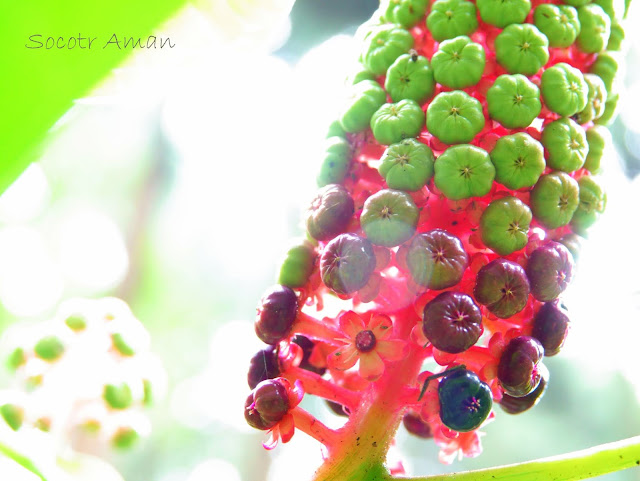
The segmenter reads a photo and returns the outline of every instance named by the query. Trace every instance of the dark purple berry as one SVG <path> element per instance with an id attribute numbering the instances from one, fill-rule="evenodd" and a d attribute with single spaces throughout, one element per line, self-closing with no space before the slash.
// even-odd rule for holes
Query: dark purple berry
<path id="1" fill-rule="evenodd" d="M 286 388 L 277 380 L 265 380 L 256 386 L 253 392 L 247 399 L 245 403 L 245 418 L 252 427 L 263 430 L 269 429 L 282 419 L 289 411 L 289 402 Z"/>
<path id="2" fill-rule="evenodd" d="M 416 283 L 428 288 L 439 290 L 454 286 L 461 280 L 468 263 L 468 256 L 460 240 L 456 237 L 441 229 L 435 229 L 417 236 L 412 240 L 407 253 L 407 264 L 412 277 Z"/>
<path id="3" fill-rule="evenodd" d="M 311 340 L 305 336 L 298 334 L 292 338 L 292 342 L 296 344 L 301 347 L 303 352 L 303 356 L 299 366 L 301 368 L 315 373 L 321 375 L 325 374 L 326 368 L 322 367 L 317 367 L 310 363 L 309 359 L 312 353 L 315 343 Z"/>
<path id="4" fill-rule="evenodd" d="M 573 259 L 569 250 L 562 244 L 557 242 L 551 241 L 533 251 L 527 263 L 526 272 L 529 279 L 532 294 L 537 300 L 545 302 L 554 300 L 565 290 L 572 278 L 573 264 Z"/>
<path id="5" fill-rule="evenodd" d="M 353 293 L 362 288 L 366 285 L 375 268 L 376 260 L 372 245 L 367 239 L 351 234 L 341 234 L 328 243 L 323 252 L 320 261 L 321 276 L 325 285 L 337 293 L 345 295 Z"/>
<path id="6" fill-rule="evenodd" d="M 336 184 L 330 184 L 320 190 L 308 209 L 306 219 L 306 226 L 309 233 L 312 237 L 318 240 L 323 241 L 331 239 L 345 230 L 349 223 L 354 212 L 354 201 L 347 191 L 342 185 Z"/>
<path id="7" fill-rule="evenodd" d="M 477 301 L 487 307 L 489 311 L 500 318 L 506 319 L 519 312 L 526 306 L 530 290 L 529 282 L 524 269 L 518 264 L 502 258 L 498 258 L 484 266 L 478 272 L 474 289 L 474 295 Z"/>
<path id="8" fill-rule="evenodd" d="M 247 378 L 250 389 L 253 389 L 262 381 L 279 377 L 281 373 L 278 358 L 277 351 L 274 346 L 269 346 L 255 354 L 251 359 Z"/>
<path id="9" fill-rule="evenodd" d="M 534 390 L 540 381 L 541 375 L 538 369 L 538 365 L 544 354 L 544 349 L 537 339 L 527 336 L 520 336 L 511 340 L 501 355 L 499 363 L 497 376 L 500 383 L 506 393 L 514 397 L 521 397 L 525 396 Z"/>
<path id="10" fill-rule="evenodd" d="M 349 415 L 345 409 L 341 404 L 329 400 L 325 400 L 327 405 L 336 415 L 344 417 L 348 417 Z"/>
<path id="11" fill-rule="evenodd" d="M 433 437 L 433 432 L 431 427 L 428 423 L 424 422 L 418 413 L 412 412 L 407 412 L 403 417 L 403 424 L 406 430 L 410 433 L 416 436 L 421 438 L 428 439 Z"/>
<path id="12" fill-rule="evenodd" d="M 469 295 L 461 293 L 448 291 L 440 294 L 426 305 L 423 312 L 423 333 L 436 348 L 447 353 L 461 353 L 476 343 L 483 331 L 481 311 Z"/>
<path id="13" fill-rule="evenodd" d="M 569 324 L 569 318 L 563 306 L 557 301 L 545 303 L 539 310 L 534 318 L 532 336 L 540 342 L 544 348 L 545 356 L 552 356 L 558 353 L 563 345 L 568 332 Z"/>
<path id="14" fill-rule="evenodd" d="M 255 330 L 258 337 L 264 342 L 268 344 L 276 344 L 288 335 L 295 320 L 297 315 L 298 301 L 296 294 L 291 288 L 280 285 L 275 285 L 264 294 L 258 307 L 258 315 L 255 324 Z"/>
<path id="15" fill-rule="evenodd" d="M 457 369 L 444 377 L 440 382 L 438 388 L 438 393 L 440 409 L 440 417 L 444 425 L 453 430 L 460 432 L 472 431 L 480 426 L 491 412 L 493 402 L 491 390 L 487 384 L 481 381 L 474 372 L 464 369 Z"/>
<path id="16" fill-rule="evenodd" d="M 530 393 L 522 397 L 514 397 L 506 393 L 503 396 L 499 404 L 504 411 L 509 414 L 519 414 L 526 411 L 536 405 L 540 400 L 546 391 L 548 374 L 546 370 L 541 369 L 542 373 L 538 386 Z"/>

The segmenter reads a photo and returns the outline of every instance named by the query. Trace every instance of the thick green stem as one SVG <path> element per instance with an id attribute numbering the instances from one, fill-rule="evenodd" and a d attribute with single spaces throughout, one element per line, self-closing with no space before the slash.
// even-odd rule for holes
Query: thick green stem
<path id="1" fill-rule="evenodd" d="M 486 469 L 456 473 L 418 477 L 400 478 L 394 478 L 387 474 L 382 474 L 370 481 L 402 480 L 407 481 L 496 481 L 508 479 L 514 481 L 574 481 L 591 478 L 612 472 L 640 465 L 640 435 L 629 439 L 598 446 L 592 448 L 571 453 L 517 464 Z"/>

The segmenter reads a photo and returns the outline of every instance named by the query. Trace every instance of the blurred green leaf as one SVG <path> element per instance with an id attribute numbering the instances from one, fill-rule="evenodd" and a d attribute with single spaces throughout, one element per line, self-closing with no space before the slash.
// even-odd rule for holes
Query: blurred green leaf
<path id="1" fill-rule="evenodd" d="M 85 95 L 132 51 L 131 42 L 128 48 L 123 48 L 125 37 L 141 38 L 143 46 L 152 32 L 158 36 L 156 44 L 159 49 L 162 32 L 155 29 L 174 14 L 188 0 L 112 0 L 108 2 L 90 2 L 78 0 L 55 2 L 48 0 L 31 0 L 27 2 L 2 2 L 0 9 L 0 57 L 2 61 L 2 74 L 0 78 L 0 193 L 6 189 L 38 154 L 38 147 L 51 127 L 72 105 L 74 100 Z M 46 48 L 47 37 L 53 38 L 49 43 L 57 42 L 62 48 Z M 172 38 L 170 42 L 180 49 L 179 39 Z M 120 42 L 119 48 L 113 40 L 114 33 Z M 89 50 L 89 37 L 94 39 Z"/>

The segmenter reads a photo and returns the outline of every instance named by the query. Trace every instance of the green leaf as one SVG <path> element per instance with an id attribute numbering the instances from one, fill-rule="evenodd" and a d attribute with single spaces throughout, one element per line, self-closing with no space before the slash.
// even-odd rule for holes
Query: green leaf
<path id="1" fill-rule="evenodd" d="M 38 147 L 51 127 L 72 105 L 74 100 L 83 97 L 133 50 L 130 43 L 128 49 L 122 48 L 125 37 L 141 38 L 145 46 L 148 36 L 164 21 L 174 14 L 188 0 L 113 0 L 109 2 L 90 2 L 79 0 L 68 0 L 64 2 L 52 2 L 48 0 L 31 0 L 27 2 L 3 2 L 0 12 L 0 30 L 3 34 L 0 50 L 2 61 L 2 74 L 0 78 L 0 103 L 2 110 L 0 117 L 0 193 L 4 191 L 38 155 Z M 64 48 L 45 49 L 47 37 L 66 39 Z M 114 42 L 108 43 L 114 34 L 120 42 L 120 49 Z M 174 48 L 180 48 L 179 39 L 171 38 Z M 156 46 L 160 45 L 161 31 L 157 31 Z M 73 44 L 69 37 L 76 37 L 75 48 L 67 48 Z M 26 48 L 39 46 L 37 42 L 30 41 L 30 37 L 44 45 L 40 48 Z M 89 37 L 95 38 L 88 49 Z M 78 36 L 86 38 L 78 43 Z"/>

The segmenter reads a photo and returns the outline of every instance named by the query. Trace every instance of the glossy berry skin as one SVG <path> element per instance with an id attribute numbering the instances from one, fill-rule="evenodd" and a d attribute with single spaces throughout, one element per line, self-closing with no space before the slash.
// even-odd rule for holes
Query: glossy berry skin
<path id="1" fill-rule="evenodd" d="M 276 344 L 288 335 L 296 318 L 298 307 L 298 300 L 296 294 L 291 288 L 280 285 L 275 285 L 265 293 L 258 307 L 258 314 L 254 325 L 257 336 L 264 342 L 268 344 Z"/>
<path id="2" fill-rule="evenodd" d="M 256 429 L 267 430 L 276 425 L 288 412 L 290 407 L 286 389 L 277 379 L 273 380 L 266 380 L 257 385 L 252 394 L 250 394 L 245 403 L 245 418 L 248 424 Z"/>
<path id="3" fill-rule="evenodd" d="M 322 280 L 325 285 L 337 293 L 345 295 L 353 293 L 366 285 L 375 268 L 376 260 L 371 242 L 364 238 L 351 234 L 341 234 L 328 243 L 320 259 L 320 269 Z"/>
<path id="4" fill-rule="evenodd" d="M 537 387 L 527 395 L 520 397 L 514 397 L 506 393 L 504 394 L 499 404 L 502 409 L 507 413 L 513 415 L 522 413 L 532 408 L 539 402 L 546 391 L 548 384 L 547 378 L 548 376 L 546 369 L 541 377 Z"/>
<path id="5" fill-rule="evenodd" d="M 477 275 L 474 290 L 474 296 L 477 301 L 485 306 L 495 315 L 500 318 L 506 319 L 519 312 L 526 306 L 530 290 L 529 282 L 524 269 L 519 264 L 499 257 L 481 268 Z"/>
<path id="6" fill-rule="evenodd" d="M 442 351 L 453 354 L 463 352 L 476 343 L 483 331 L 481 311 L 470 296 L 462 293 L 448 291 L 440 294 L 426 305 L 423 312 L 423 333 L 436 348 Z"/>
<path id="7" fill-rule="evenodd" d="M 454 431 L 463 432 L 471 431 L 479 427 L 490 413 L 493 404 L 491 391 L 488 385 L 481 381 L 474 372 L 464 369 L 459 369 L 443 377 L 438 386 L 438 394 L 440 409 L 440 416 L 443 424 Z"/>
<path id="8" fill-rule="evenodd" d="M 573 259 L 571 254 L 567 248 L 562 244 L 557 242 L 551 241 L 533 251 L 528 261 L 526 268 L 526 272 L 529 279 L 532 294 L 537 300 L 545 302 L 551 301 L 557 298 L 566 288 L 572 279 L 573 267 Z"/>
<path id="9" fill-rule="evenodd" d="M 350 221 L 354 211 L 354 201 L 348 192 L 342 185 L 336 184 L 330 184 L 320 190 L 316 197 L 312 202 L 307 212 L 306 221 L 307 230 L 312 237 L 318 240 L 323 241 L 329 240 L 344 231 Z"/>
<path id="10" fill-rule="evenodd" d="M 521 397 L 525 396 L 535 389 L 540 381 L 541 375 L 538 371 L 537 367 L 544 354 L 544 349 L 537 339 L 527 336 L 518 336 L 510 341 L 500 357 L 497 376 L 500 383 L 506 393 L 514 397 Z"/>
<path id="11" fill-rule="evenodd" d="M 534 318 L 533 327 L 531 335 L 539 341 L 544 348 L 545 356 L 552 356 L 558 354 L 563 345 L 568 332 L 570 321 L 566 311 L 557 300 L 553 302 L 547 302 L 539 309 Z"/>
<path id="12" fill-rule="evenodd" d="M 403 424 L 406 430 L 410 433 L 416 436 L 424 439 L 428 439 L 433 438 L 433 431 L 430 425 L 422 420 L 419 414 L 412 412 L 407 412 L 403 417 Z"/>
<path id="13" fill-rule="evenodd" d="M 249 387 L 253 389 L 262 381 L 279 377 L 281 373 L 278 358 L 277 351 L 275 346 L 269 346 L 266 348 L 259 351 L 251 358 L 247 379 Z"/>
<path id="14" fill-rule="evenodd" d="M 445 289 L 453 286 L 460 282 L 468 265 L 468 256 L 460 240 L 456 237 L 441 229 L 435 229 L 425 233 L 415 236 L 408 248 L 406 262 L 413 280 L 420 285 L 432 289 Z"/>
<path id="15" fill-rule="evenodd" d="M 403 243 L 412 237 L 415 232 L 419 216 L 418 210 L 410 195 L 402 191 L 387 189 L 383 189 L 368 198 L 364 204 L 360 220 L 361 225 L 368 239 L 375 245 L 387 247 L 394 247 Z"/>

